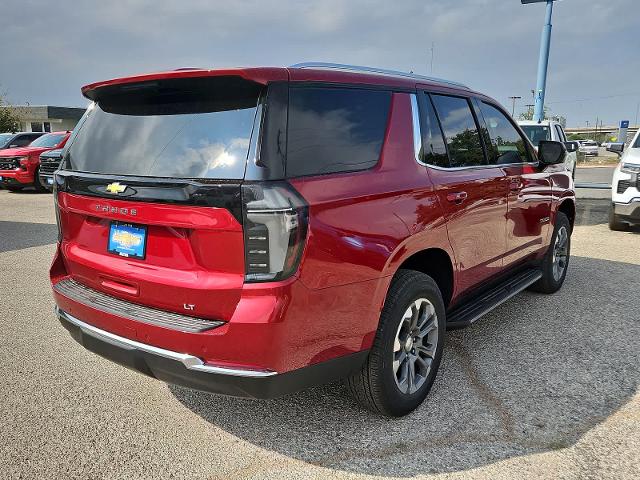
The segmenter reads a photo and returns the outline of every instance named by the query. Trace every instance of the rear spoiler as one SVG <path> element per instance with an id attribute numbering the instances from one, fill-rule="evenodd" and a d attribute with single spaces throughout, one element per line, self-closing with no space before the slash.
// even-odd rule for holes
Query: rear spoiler
<path id="1" fill-rule="evenodd" d="M 150 84 L 173 80 L 202 78 L 207 77 L 235 77 L 263 85 L 273 81 L 287 81 L 289 77 L 287 68 L 282 67 L 261 67 L 257 68 L 235 68 L 208 70 L 204 69 L 185 69 L 124 77 L 89 84 L 82 87 L 82 94 L 90 100 L 97 101 L 104 92 L 109 91 L 120 90 L 119 87 Z"/>

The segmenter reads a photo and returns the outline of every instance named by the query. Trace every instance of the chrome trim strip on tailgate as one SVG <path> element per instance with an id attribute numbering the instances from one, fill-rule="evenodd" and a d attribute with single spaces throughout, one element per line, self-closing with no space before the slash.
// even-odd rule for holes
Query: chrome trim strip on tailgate
<path id="1" fill-rule="evenodd" d="M 190 333 L 197 333 L 212 329 L 225 323 L 221 321 L 202 319 L 151 308 L 125 301 L 92 289 L 71 279 L 67 278 L 60 281 L 53 286 L 54 290 L 65 297 L 106 313 L 145 323 Z"/>
<path id="2" fill-rule="evenodd" d="M 273 376 L 278 372 L 231 368 L 205 364 L 203 360 L 199 358 L 189 354 L 180 353 L 156 347 L 129 339 L 106 331 L 86 323 L 76 318 L 57 307 L 55 307 L 56 315 L 62 320 L 70 323 L 80 328 L 84 334 L 88 335 L 97 339 L 127 350 L 136 350 L 162 357 L 182 363 L 187 369 L 207 373 L 242 377 L 259 378 Z"/>

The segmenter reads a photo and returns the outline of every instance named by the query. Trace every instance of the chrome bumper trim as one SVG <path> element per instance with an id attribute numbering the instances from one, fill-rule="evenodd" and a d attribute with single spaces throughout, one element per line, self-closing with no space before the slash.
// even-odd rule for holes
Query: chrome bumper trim
<path id="1" fill-rule="evenodd" d="M 65 297 L 104 312 L 140 322 L 189 333 L 198 333 L 224 325 L 223 321 L 203 319 L 156 309 L 129 302 L 95 290 L 70 278 L 66 278 L 53 285 L 54 290 Z"/>
<path id="2" fill-rule="evenodd" d="M 241 377 L 256 378 L 262 378 L 277 375 L 277 372 L 242 369 L 224 367 L 205 364 L 203 360 L 192 355 L 180 353 L 164 349 L 139 342 L 108 332 L 86 323 L 74 317 L 56 306 L 55 309 L 56 315 L 61 319 L 80 328 L 84 334 L 91 336 L 97 339 L 111 344 L 117 347 L 128 350 L 137 350 L 176 361 L 181 363 L 189 370 L 213 374 Z"/>

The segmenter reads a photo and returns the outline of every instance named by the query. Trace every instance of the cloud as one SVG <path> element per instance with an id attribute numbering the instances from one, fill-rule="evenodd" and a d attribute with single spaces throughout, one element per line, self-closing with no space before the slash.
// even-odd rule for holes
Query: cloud
<path id="1" fill-rule="evenodd" d="M 193 0 L 188 2 L 141 0 L 110 2 L 61 0 L 53 6 L 41 0 L 4 0 L 0 20 L 0 43 L 3 47 L 0 83 L 13 103 L 86 105 L 79 93 L 81 85 L 97 80 L 150 71 L 194 66 L 213 67 L 233 65 L 285 65 L 307 60 L 315 60 L 371 65 L 430 74 L 430 48 L 435 43 L 434 75 L 459 80 L 506 103 L 510 94 L 524 97 L 519 108 L 523 109 L 535 84 L 539 40 L 544 14 L 543 5 L 522 5 L 516 0 L 405 0 L 396 3 L 383 0 L 245 0 Z M 553 102 L 640 90 L 636 85 L 640 67 L 637 61 L 636 0 L 569 0 L 556 2 L 547 100 Z M 612 124 L 624 116 L 633 118 L 640 95 L 609 102 L 595 100 L 590 104 L 564 103 L 554 106 L 573 123 L 583 123 L 586 115 L 603 117 Z"/>

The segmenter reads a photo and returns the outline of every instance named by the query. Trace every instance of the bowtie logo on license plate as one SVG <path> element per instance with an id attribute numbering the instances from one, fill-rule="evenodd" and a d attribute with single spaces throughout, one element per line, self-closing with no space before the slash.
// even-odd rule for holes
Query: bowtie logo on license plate
<path id="1" fill-rule="evenodd" d="M 117 231 L 112 234 L 112 240 L 117 243 L 126 248 L 137 247 L 141 245 L 144 238 L 126 231 Z"/>

